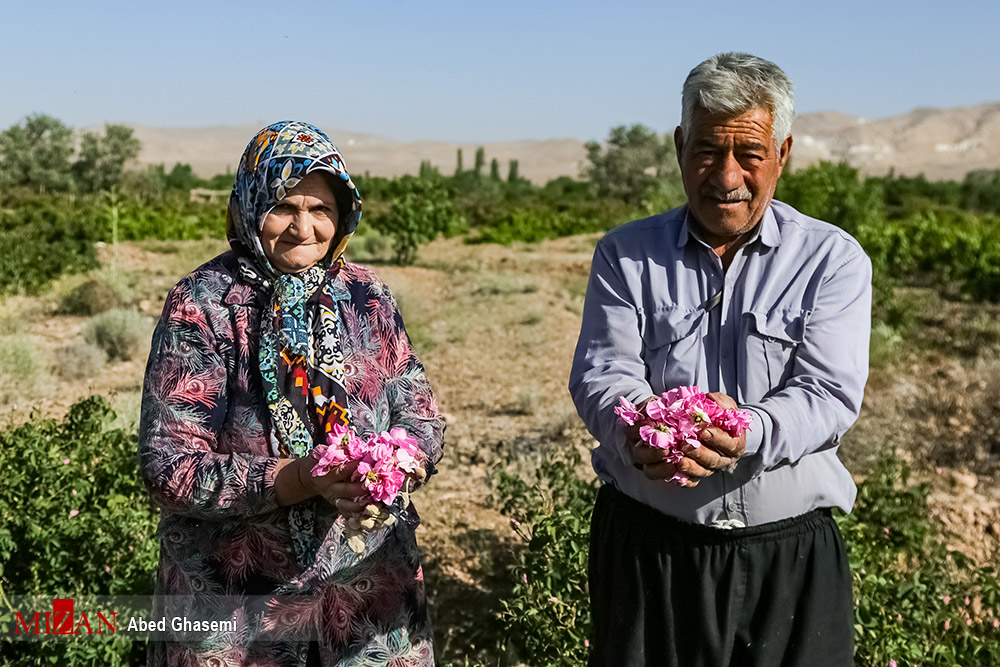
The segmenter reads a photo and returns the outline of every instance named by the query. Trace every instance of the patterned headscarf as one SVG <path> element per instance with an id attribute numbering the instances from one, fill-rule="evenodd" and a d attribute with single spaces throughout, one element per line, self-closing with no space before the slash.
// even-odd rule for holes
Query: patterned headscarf
<path id="1" fill-rule="evenodd" d="M 343 264 L 342 253 L 360 220 L 362 202 L 336 146 L 318 129 L 306 123 L 285 121 L 263 128 L 248 145 L 239 163 L 227 214 L 227 237 L 240 260 L 240 276 L 269 299 L 269 308 L 262 314 L 259 365 L 272 425 L 270 432 L 272 453 L 277 456 L 305 456 L 335 423 L 349 424 L 349 417 L 335 279 Z M 339 214 L 331 252 L 321 262 L 298 274 L 281 274 L 268 260 L 261 245 L 260 232 L 268 212 L 309 173 L 318 171 L 330 174 Z M 313 516 L 311 507 L 297 506 L 290 511 L 292 533 L 299 559 L 306 565 L 314 553 Z"/>

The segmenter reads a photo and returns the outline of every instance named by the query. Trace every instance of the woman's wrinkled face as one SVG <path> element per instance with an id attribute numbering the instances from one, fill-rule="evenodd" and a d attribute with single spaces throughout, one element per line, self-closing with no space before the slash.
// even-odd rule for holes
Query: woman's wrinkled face
<path id="1" fill-rule="evenodd" d="M 260 240 L 264 253 L 275 269 L 282 273 L 299 273 L 306 270 L 324 258 L 328 253 L 336 232 L 339 214 L 335 197 L 327 179 L 319 171 L 307 175 L 274 206 L 265 217 L 260 234 Z"/>

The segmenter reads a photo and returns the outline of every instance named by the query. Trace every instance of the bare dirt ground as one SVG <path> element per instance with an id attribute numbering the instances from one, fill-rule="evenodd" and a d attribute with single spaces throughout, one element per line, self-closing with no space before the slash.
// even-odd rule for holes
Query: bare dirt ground
<path id="1" fill-rule="evenodd" d="M 442 660 L 486 659 L 501 629 L 496 618 L 497 602 L 510 585 L 502 571 L 518 539 L 505 518 L 489 506 L 488 467 L 500 454 L 529 450 L 554 442 L 584 450 L 594 445 L 576 415 L 565 386 L 576 341 L 591 256 L 597 236 L 588 235 L 523 246 L 466 245 L 459 239 L 440 240 L 421 248 L 417 267 L 374 266 L 397 296 L 409 331 L 447 417 L 446 452 L 438 474 L 415 501 L 424 520 L 420 535 Z M 994 400 L 1000 385 L 1000 309 L 939 302 L 914 323 L 920 344 L 891 342 L 892 354 L 873 368 L 861 420 L 846 438 L 841 452 L 851 469 L 860 472 L 884 450 L 893 449 L 913 464 L 916 478 L 933 484 L 932 510 L 952 531 L 950 542 L 982 562 L 996 558 L 1000 534 L 1000 477 L 993 459 L 979 455 L 1000 436 L 1000 416 Z M 112 363 L 84 380 L 61 379 L 57 368 L 33 388 L 0 387 L 0 425 L 26 420 L 31 413 L 60 417 L 74 401 L 94 393 L 110 396 L 122 426 L 135 427 L 147 346 L 134 360 Z M 146 315 L 150 335 L 167 289 L 188 271 L 226 248 L 224 242 L 146 242 L 102 249 L 102 262 L 115 267 L 131 286 L 131 304 Z M 0 303 L 0 332 L 34 340 L 44 358 L 53 359 L 57 349 L 79 341 L 87 319 L 58 314 L 59 299 L 85 277 L 65 277 L 41 298 L 11 297 Z"/>

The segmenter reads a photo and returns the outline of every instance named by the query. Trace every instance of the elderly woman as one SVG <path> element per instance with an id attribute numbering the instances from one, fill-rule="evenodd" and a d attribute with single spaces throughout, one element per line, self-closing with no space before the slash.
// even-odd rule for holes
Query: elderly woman
<path id="1" fill-rule="evenodd" d="M 311 473 L 317 459 L 309 454 L 334 427 L 349 425 L 360 437 L 401 427 L 418 441 L 422 468 L 431 474 L 442 453 L 443 423 L 421 365 L 413 353 L 390 290 L 369 270 L 345 261 L 342 254 L 361 217 L 361 200 L 336 147 L 324 133 L 303 122 L 281 122 L 263 129 L 251 140 L 239 164 L 226 220 L 230 250 L 195 270 L 169 292 L 153 341 L 145 377 L 139 446 L 141 468 L 155 504 L 162 509 L 157 587 L 159 612 L 204 620 L 229 620 L 228 627 L 150 642 L 150 665 L 433 665 L 433 656 L 414 530 L 418 521 L 414 508 L 396 506 L 397 522 L 363 533 L 363 544 L 348 546 L 348 521 L 364 508 L 356 501 L 365 495 L 350 463 L 317 477 Z"/>

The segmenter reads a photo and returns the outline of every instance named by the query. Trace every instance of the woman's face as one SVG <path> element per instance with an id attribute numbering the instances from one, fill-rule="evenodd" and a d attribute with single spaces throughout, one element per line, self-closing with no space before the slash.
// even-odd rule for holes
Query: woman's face
<path id="1" fill-rule="evenodd" d="M 260 234 L 260 240 L 264 253 L 273 266 L 281 273 L 298 273 L 304 271 L 323 259 L 328 253 L 337 228 L 339 213 L 334 195 L 326 178 L 319 171 L 307 175 L 278 202 L 266 216 Z"/>

